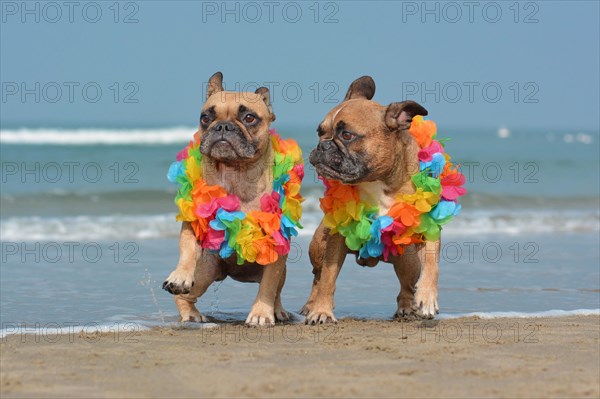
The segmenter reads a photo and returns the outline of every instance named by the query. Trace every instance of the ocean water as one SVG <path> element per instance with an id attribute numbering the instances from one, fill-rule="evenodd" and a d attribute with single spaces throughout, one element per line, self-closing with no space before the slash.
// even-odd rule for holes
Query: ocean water
<path id="1" fill-rule="evenodd" d="M 195 129 L 191 127 L 129 130 L 83 129 L 1 130 L 0 135 L 0 155 L 2 168 L 0 238 L 2 246 L 0 274 L 0 330 L 7 331 L 17 325 L 35 328 L 81 325 L 107 326 L 111 323 L 160 324 L 177 322 L 177 311 L 170 295 L 159 288 L 177 261 L 177 238 L 180 225 L 175 222 L 174 187 L 166 179 L 166 171 L 177 153 L 191 137 Z M 503 139 L 493 130 L 439 129 L 438 137 L 452 137 L 446 148 L 467 178 L 468 195 L 464 197 L 462 214 L 444 229 L 440 269 L 439 296 L 442 318 L 473 313 L 493 315 L 572 311 L 600 309 L 600 270 L 599 135 L 597 131 L 513 131 Z M 360 267 L 348 256 L 339 279 L 336 295 L 337 317 L 391 318 L 399 285 L 391 266 L 383 263 L 373 269 Z M 324 191 L 309 163 L 302 192 L 305 197 L 303 229 L 293 244 L 283 296 L 284 307 L 297 312 L 309 294 L 312 277 L 307 250 L 310 238 L 321 217 L 318 200 Z M 229 279 L 214 285 L 199 301 L 199 310 L 217 320 L 244 320 L 258 288 L 257 284 L 244 284 Z M 278 128 L 281 135 L 298 139 L 306 157 L 317 138 L 312 128 Z"/>

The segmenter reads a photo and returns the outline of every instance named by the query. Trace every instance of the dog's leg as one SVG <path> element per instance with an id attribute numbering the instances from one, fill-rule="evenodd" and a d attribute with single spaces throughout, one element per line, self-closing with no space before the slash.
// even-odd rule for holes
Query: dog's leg
<path id="1" fill-rule="evenodd" d="M 322 262 L 322 266 L 314 265 L 315 269 L 318 269 L 318 273 L 315 273 L 315 282 L 313 285 L 313 293 L 311 293 L 311 297 L 305 306 L 308 310 L 306 317 L 306 324 L 321 324 L 329 322 L 337 322 L 333 312 L 336 281 L 347 253 L 347 248 L 344 241 L 344 237 L 339 234 L 331 235 L 325 232 L 325 242 L 324 253 L 321 258 Z"/>
<path id="2" fill-rule="evenodd" d="M 206 322 L 207 320 L 205 316 L 201 314 L 195 306 L 198 297 L 202 296 L 213 282 L 217 280 L 222 280 L 225 276 L 220 266 L 220 261 L 217 255 L 208 252 L 204 250 L 199 250 L 200 254 L 196 263 L 194 275 L 194 282 L 189 293 L 176 295 L 174 299 L 180 315 L 180 319 L 183 323 L 187 321 L 194 322 Z"/>
<path id="3" fill-rule="evenodd" d="M 397 309 L 394 318 L 401 319 L 409 319 L 414 316 L 413 306 L 415 293 L 416 289 L 416 285 L 421 273 L 421 262 L 417 253 L 416 246 L 407 247 L 404 254 L 393 258 L 392 261 L 396 274 L 400 282 L 401 289 L 397 299 Z"/>
<path id="4" fill-rule="evenodd" d="M 279 256 L 277 260 L 273 263 L 265 266 L 262 275 L 257 296 L 250 312 L 246 320 L 246 324 L 255 326 L 260 325 L 273 325 L 275 322 L 275 301 L 280 284 L 280 280 L 284 277 L 286 264 L 287 256 Z"/>
<path id="5" fill-rule="evenodd" d="M 280 279 L 275 300 L 274 310 L 276 321 L 287 321 L 290 319 L 290 315 L 284 308 L 281 301 L 281 292 L 283 287 L 285 283 L 286 275 L 286 267 L 284 267 L 282 275 Z"/>
<path id="6" fill-rule="evenodd" d="M 426 318 L 432 318 L 439 312 L 438 301 L 438 293 L 439 259 L 440 251 L 440 240 L 432 242 L 428 241 L 417 249 L 417 253 L 421 264 L 421 274 L 416 286 L 415 301 L 414 300 L 415 310 L 419 316 Z"/>
<path id="7" fill-rule="evenodd" d="M 184 294 L 189 294 L 191 289 L 194 284 L 194 272 L 196 265 L 196 256 L 197 244 L 195 235 L 190 222 L 183 222 L 179 239 L 179 261 L 176 268 L 167 278 L 161 287 L 173 295 Z"/>
<path id="8" fill-rule="evenodd" d="M 313 268 L 312 272 L 314 276 L 310 295 L 305 305 L 301 308 L 300 313 L 305 316 L 310 313 L 318 292 L 318 285 L 324 261 L 327 237 L 323 223 L 321 222 L 314 234 L 309 246 L 309 257 Z"/>

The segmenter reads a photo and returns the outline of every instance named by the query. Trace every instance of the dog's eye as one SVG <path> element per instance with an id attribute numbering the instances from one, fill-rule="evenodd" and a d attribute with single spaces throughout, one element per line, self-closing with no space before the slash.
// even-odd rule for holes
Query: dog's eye
<path id="1" fill-rule="evenodd" d="M 352 133 L 347 131 L 342 131 L 340 135 L 341 138 L 345 141 L 350 141 L 355 138 L 355 134 Z"/>
<path id="2" fill-rule="evenodd" d="M 256 117 L 255 116 L 251 114 L 247 114 L 243 119 L 245 123 L 253 123 L 256 119 Z"/>
<path id="3" fill-rule="evenodd" d="M 207 124 L 209 123 L 210 119 L 207 115 L 201 115 L 201 123 L 206 125 Z"/>

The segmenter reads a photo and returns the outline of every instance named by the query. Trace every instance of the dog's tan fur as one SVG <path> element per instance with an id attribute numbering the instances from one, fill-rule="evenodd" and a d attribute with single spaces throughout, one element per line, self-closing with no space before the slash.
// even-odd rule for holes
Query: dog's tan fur
<path id="1" fill-rule="evenodd" d="M 368 172 L 352 183 L 358 187 L 361 198 L 379 206 L 381 215 L 386 214 L 398 193 L 414 194 L 414 187 L 410 179 L 411 175 L 419 171 L 418 151 L 419 147 L 408 131 L 411 119 L 417 112 L 425 116 L 427 111 L 414 102 L 393 103 L 388 106 L 383 106 L 371 100 L 375 90 L 374 83 L 370 77 L 361 77 L 351 84 L 344 101 L 329 112 L 320 125 L 320 143 L 334 139 L 340 149 L 339 126 L 345 126 L 345 130 L 362 134 L 364 138 L 344 144 L 344 151 L 360 160 L 366 165 Z M 420 317 L 431 318 L 438 312 L 437 291 L 440 241 L 409 246 L 401 256 L 391 256 L 387 261 L 393 265 L 401 286 L 397 301 L 396 317 Z M 300 312 L 307 316 L 306 323 L 320 323 L 336 321 L 333 311 L 336 281 L 347 253 L 357 253 L 348 249 L 341 234 L 333 234 L 321 223 L 312 239 L 309 252 L 313 268 L 314 279 L 309 299 Z M 318 160 L 316 166 L 318 172 L 326 177 L 344 181 L 344 175 L 326 176 L 332 170 Z M 362 266 L 374 266 L 384 259 L 357 259 Z"/>
<path id="2" fill-rule="evenodd" d="M 224 92 L 222 86 L 222 74 L 216 73 L 209 81 L 206 101 L 203 107 L 203 113 L 211 108 L 215 119 L 205 126 L 200 124 L 199 131 L 201 138 L 218 122 L 225 121 L 233 122 L 243 134 L 246 140 L 256 143 L 257 150 L 253 158 L 223 161 L 204 155 L 202 161 L 203 176 L 208 185 L 220 185 L 229 193 L 239 196 L 242 211 L 260 210 L 260 199 L 265 193 L 270 194 L 272 190 L 272 168 L 274 155 L 268 132 L 270 124 L 275 118 L 270 106 L 268 89 L 260 88 L 254 93 Z M 280 256 L 275 263 L 264 266 L 253 264 L 236 265 L 235 255 L 229 259 L 223 259 L 198 245 L 191 224 L 183 222 L 179 242 L 179 260 L 176 268 L 167 278 L 163 287 L 175 295 L 175 299 L 182 321 L 206 321 L 206 317 L 199 312 L 194 304 L 213 282 L 222 280 L 229 276 L 238 281 L 260 283 L 259 291 L 245 323 L 252 325 L 265 325 L 272 324 L 277 320 L 287 320 L 289 316 L 282 306 L 280 295 L 285 279 L 287 256 Z M 241 104 L 261 119 L 259 124 L 249 128 L 239 120 L 239 111 Z"/>

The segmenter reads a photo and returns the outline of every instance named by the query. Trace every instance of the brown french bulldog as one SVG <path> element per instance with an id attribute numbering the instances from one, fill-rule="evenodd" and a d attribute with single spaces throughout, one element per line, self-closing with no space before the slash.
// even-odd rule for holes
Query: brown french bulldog
<path id="1" fill-rule="evenodd" d="M 358 186 L 360 198 L 378 206 L 380 215 L 385 215 L 393 204 L 396 194 L 411 194 L 416 191 L 409 177 L 419 171 L 418 145 L 408 131 L 414 115 L 427 115 L 427 111 L 414 101 L 397 102 L 384 106 L 372 101 L 375 91 L 375 83 L 371 77 L 363 76 L 351 84 L 343 101 L 329 112 L 318 127 L 319 145 L 310 153 L 310 160 L 320 176 Z M 403 255 L 389 257 L 400 283 L 401 289 L 397 299 L 396 318 L 409 318 L 414 317 L 433 318 L 438 311 L 437 295 L 438 265 L 440 242 L 436 241 L 407 247 Z M 321 221 L 310 244 L 309 253 L 313 269 L 314 278 L 311 295 L 301 311 L 309 324 L 337 322 L 333 312 L 336 281 L 347 253 L 354 253 L 360 266 L 375 266 L 382 258 L 360 259 L 356 251 L 349 250 L 341 234 L 331 234 Z"/>
<path id="2" fill-rule="evenodd" d="M 269 134 L 269 125 L 276 119 L 270 104 L 269 90 L 262 87 L 253 92 L 225 92 L 222 85 L 223 75 L 218 71 L 209 80 L 206 101 L 202 109 L 199 128 L 203 178 L 210 185 L 221 185 L 228 193 L 239 196 L 242 212 L 261 210 L 260 199 L 264 194 L 272 191 L 272 169 L 274 155 Z M 289 320 L 289 315 L 282 306 L 280 294 L 285 281 L 287 256 L 279 256 L 275 263 L 264 266 L 254 263 L 236 265 L 235 254 L 230 259 L 223 259 L 198 245 L 191 223 L 183 222 L 179 240 L 179 263 L 163 284 L 163 288 L 174 295 L 182 321 L 204 322 L 207 318 L 199 312 L 194 304 L 213 282 L 223 280 L 228 276 L 240 282 L 260 282 L 259 291 L 245 323 L 252 325 L 270 325 L 277 321 Z"/>

